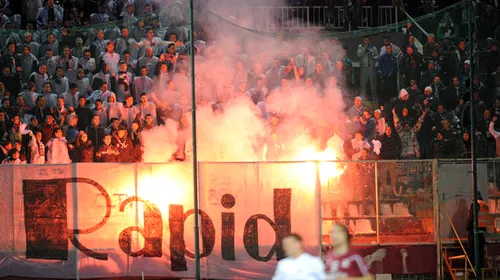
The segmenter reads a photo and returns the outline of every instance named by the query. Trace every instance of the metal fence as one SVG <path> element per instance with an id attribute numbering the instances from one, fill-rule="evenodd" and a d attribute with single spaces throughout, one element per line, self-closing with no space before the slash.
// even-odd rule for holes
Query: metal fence
<path id="1" fill-rule="evenodd" d="M 327 6 L 288 6 L 270 7 L 261 6 L 257 7 L 244 7 L 245 14 L 250 17 L 250 21 L 254 23 L 255 27 L 261 30 L 289 30 L 312 29 L 320 29 L 325 27 L 336 28 L 342 28 L 344 25 L 344 10 L 342 6 L 334 6 L 332 9 Z M 392 24 L 397 22 L 396 9 L 392 6 L 378 6 L 378 13 L 375 14 L 371 6 L 363 6 L 362 11 L 361 28 Z"/>

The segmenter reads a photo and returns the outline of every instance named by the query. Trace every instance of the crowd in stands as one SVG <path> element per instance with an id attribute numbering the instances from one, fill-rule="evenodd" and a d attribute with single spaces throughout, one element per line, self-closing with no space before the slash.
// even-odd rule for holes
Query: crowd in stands
<path id="1" fill-rule="evenodd" d="M 0 160 L 7 164 L 28 163 L 112 162 L 142 162 L 143 146 L 142 132 L 164 124 L 170 119 L 178 123 L 178 130 L 186 129 L 186 117 L 190 110 L 189 103 L 179 85 L 189 80 L 189 36 L 186 17 L 186 1 L 164 1 L 168 8 L 155 15 L 157 1 L 93 1 L 96 5 L 86 5 L 88 1 L 61 1 L 47 0 L 43 7 L 38 1 L 22 0 L 20 24 L 15 14 L 14 1 L 10 1 L 8 16 L 4 14 L 4 7 L 0 7 L 3 46 L 0 58 L 0 138 L 1 143 Z M 268 159 L 277 159 L 283 146 L 277 133 L 283 115 L 264 111 L 266 98 L 277 91 L 286 91 L 290 84 L 303 86 L 319 97 L 331 87 L 340 87 L 348 102 L 345 125 L 350 133 L 342 134 L 346 159 L 420 159 L 469 157 L 471 153 L 471 138 L 476 139 L 478 157 L 500 157 L 500 122 L 495 122 L 500 114 L 500 62 L 497 42 L 487 35 L 480 37 L 481 56 L 478 61 L 481 70 L 471 78 L 468 42 L 455 36 L 453 32 L 444 33 L 441 39 L 430 33 L 421 45 L 409 31 L 405 45 L 397 46 L 386 36 L 381 49 L 374 46 L 367 35 L 359 45 L 356 53 L 344 52 L 341 56 L 313 45 L 295 48 L 267 61 L 249 60 L 248 56 L 265 57 L 264 50 L 245 50 L 240 43 L 232 55 L 227 55 L 210 40 L 209 26 L 200 19 L 195 30 L 195 59 L 230 65 L 232 78 L 228 84 L 220 85 L 198 83 L 201 88 L 212 87 L 217 94 L 196 100 L 199 105 L 210 105 L 215 113 L 223 113 L 224 105 L 234 98 L 246 97 L 263 111 L 262 117 L 269 121 Z M 470 131 L 470 89 L 476 104 L 476 130 Z M 360 62 L 358 82 L 351 60 L 355 55 Z M 15 23 L 24 26 L 26 30 L 21 36 L 12 30 Z M 121 25 L 108 25 L 100 29 L 99 25 L 112 20 L 121 20 Z M 154 93 L 160 83 L 166 93 L 164 97 Z M 184 151 L 172 155 L 174 160 L 185 160 Z M 317 138 L 325 136 L 324 143 L 332 136 L 325 133 L 315 133 Z M 356 85 L 360 84 L 360 95 L 355 97 Z"/>

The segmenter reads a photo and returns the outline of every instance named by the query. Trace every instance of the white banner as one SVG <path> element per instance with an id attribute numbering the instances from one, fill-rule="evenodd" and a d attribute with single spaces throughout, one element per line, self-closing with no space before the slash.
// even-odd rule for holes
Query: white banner
<path id="1" fill-rule="evenodd" d="M 135 276 L 193 277 L 195 273 L 194 264 L 194 247 L 193 192 L 191 163 L 177 164 L 97 164 L 1 166 L 0 205 L 1 212 L 0 227 L 0 276 L 71 278 Z M 239 164 L 203 163 L 199 170 L 201 276 L 205 278 L 232 279 L 270 279 L 278 259 L 284 256 L 280 245 L 282 237 L 294 231 L 305 237 L 307 249 L 319 254 L 319 214 L 315 167 L 309 163 L 291 164 Z"/>

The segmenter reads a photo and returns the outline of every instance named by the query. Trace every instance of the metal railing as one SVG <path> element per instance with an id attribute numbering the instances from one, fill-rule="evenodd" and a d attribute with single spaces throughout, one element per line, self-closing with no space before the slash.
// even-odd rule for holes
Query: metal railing
<path id="1" fill-rule="evenodd" d="M 342 6 L 334 6 L 333 9 L 326 6 L 288 6 L 268 7 L 260 6 L 258 7 L 247 7 L 243 8 L 246 14 L 250 17 L 250 21 L 254 23 L 254 27 L 261 30 L 289 30 L 312 29 L 320 29 L 325 27 L 336 28 L 342 28 L 344 25 L 344 10 Z M 362 18 L 360 24 L 361 28 L 373 27 L 375 24 L 379 25 L 389 25 L 397 22 L 397 17 L 394 6 L 379 6 L 377 15 L 375 15 L 371 6 L 362 6 Z"/>

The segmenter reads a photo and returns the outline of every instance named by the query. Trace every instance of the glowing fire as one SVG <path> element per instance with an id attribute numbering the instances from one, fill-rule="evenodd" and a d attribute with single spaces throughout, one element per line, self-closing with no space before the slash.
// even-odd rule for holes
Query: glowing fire
<path id="1" fill-rule="evenodd" d="M 337 178 L 345 172 L 345 168 L 340 167 L 338 163 L 333 161 L 340 160 L 336 153 L 332 148 L 328 148 L 323 151 L 319 151 L 314 147 L 308 147 L 300 151 L 295 160 L 304 161 L 309 161 L 295 170 L 301 174 L 305 181 L 310 182 L 315 182 L 317 174 L 316 165 L 315 161 L 319 161 L 319 176 L 322 187 L 323 186 L 330 184 L 332 180 Z"/>

